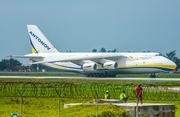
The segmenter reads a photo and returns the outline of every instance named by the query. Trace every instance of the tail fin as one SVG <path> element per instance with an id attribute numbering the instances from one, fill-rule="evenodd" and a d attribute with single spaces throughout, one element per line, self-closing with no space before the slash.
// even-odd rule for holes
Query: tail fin
<path id="1" fill-rule="evenodd" d="M 28 31 L 29 36 L 30 40 L 31 47 L 32 53 L 54 53 L 58 52 L 57 50 L 49 41 L 39 29 L 37 26 L 33 25 L 27 25 Z"/>

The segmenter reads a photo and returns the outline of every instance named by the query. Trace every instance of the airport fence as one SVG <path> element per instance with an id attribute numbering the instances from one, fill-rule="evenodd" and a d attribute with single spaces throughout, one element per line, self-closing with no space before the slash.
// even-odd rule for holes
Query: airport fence
<path id="1" fill-rule="evenodd" d="M 69 98 L 92 98 L 96 97 L 100 98 L 104 98 L 104 93 L 105 95 L 106 90 L 108 90 L 110 94 L 110 97 L 114 99 L 119 99 L 119 97 L 120 93 L 124 90 L 131 101 L 132 98 L 132 100 L 136 99 L 135 92 L 135 88 L 137 84 L 124 84 L 126 85 L 111 83 L 91 83 L 93 82 L 87 83 L 75 83 L 69 82 L 71 83 L 65 82 L 49 82 L 45 83 L 35 82 L 0 82 L 0 97 L 31 97 L 50 98 L 54 97 Z M 142 89 L 143 87 L 143 99 L 148 100 L 172 100 L 176 101 L 180 100 L 180 86 L 178 85 L 165 85 L 167 84 L 162 85 L 158 85 L 158 86 L 150 84 L 143 84 Z"/>

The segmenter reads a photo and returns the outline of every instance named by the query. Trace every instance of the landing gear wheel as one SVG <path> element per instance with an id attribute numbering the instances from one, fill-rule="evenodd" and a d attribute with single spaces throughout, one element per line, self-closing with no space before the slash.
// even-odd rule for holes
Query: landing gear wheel
<path id="1" fill-rule="evenodd" d="M 150 75 L 150 78 L 156 78 L 156 77 L 155 73 L 154 73 Z"/>
<path id="2" fill-rule="evenodd" d="M 101 72 L 100 77 L 104 77 L 105 76 L 103 72 L 102 74 Z"/>

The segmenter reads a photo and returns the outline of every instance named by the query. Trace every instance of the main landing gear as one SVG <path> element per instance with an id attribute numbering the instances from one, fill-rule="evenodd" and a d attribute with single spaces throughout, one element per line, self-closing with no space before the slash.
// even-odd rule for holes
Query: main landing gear
<path id="1" fill-rule="evenodd" d="M 156 77 L 155 73 L 151 73 L 150 78 L 156 78 Z"/>
<path id="2" fill-rule="evenodd" d="M 86 77 L 116 77 L 116 74 L 112 74 L 102 73 L 86 73 L 86 75 L 85 73 Z"/>

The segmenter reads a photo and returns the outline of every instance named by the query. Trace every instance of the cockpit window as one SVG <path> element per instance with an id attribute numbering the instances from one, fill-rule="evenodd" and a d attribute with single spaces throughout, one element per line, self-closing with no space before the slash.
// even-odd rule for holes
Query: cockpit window
<path id="1" fill-rule="evenodd" d="M 160 53 L 159 53 L 154 56 L 164 56 Z"/>

